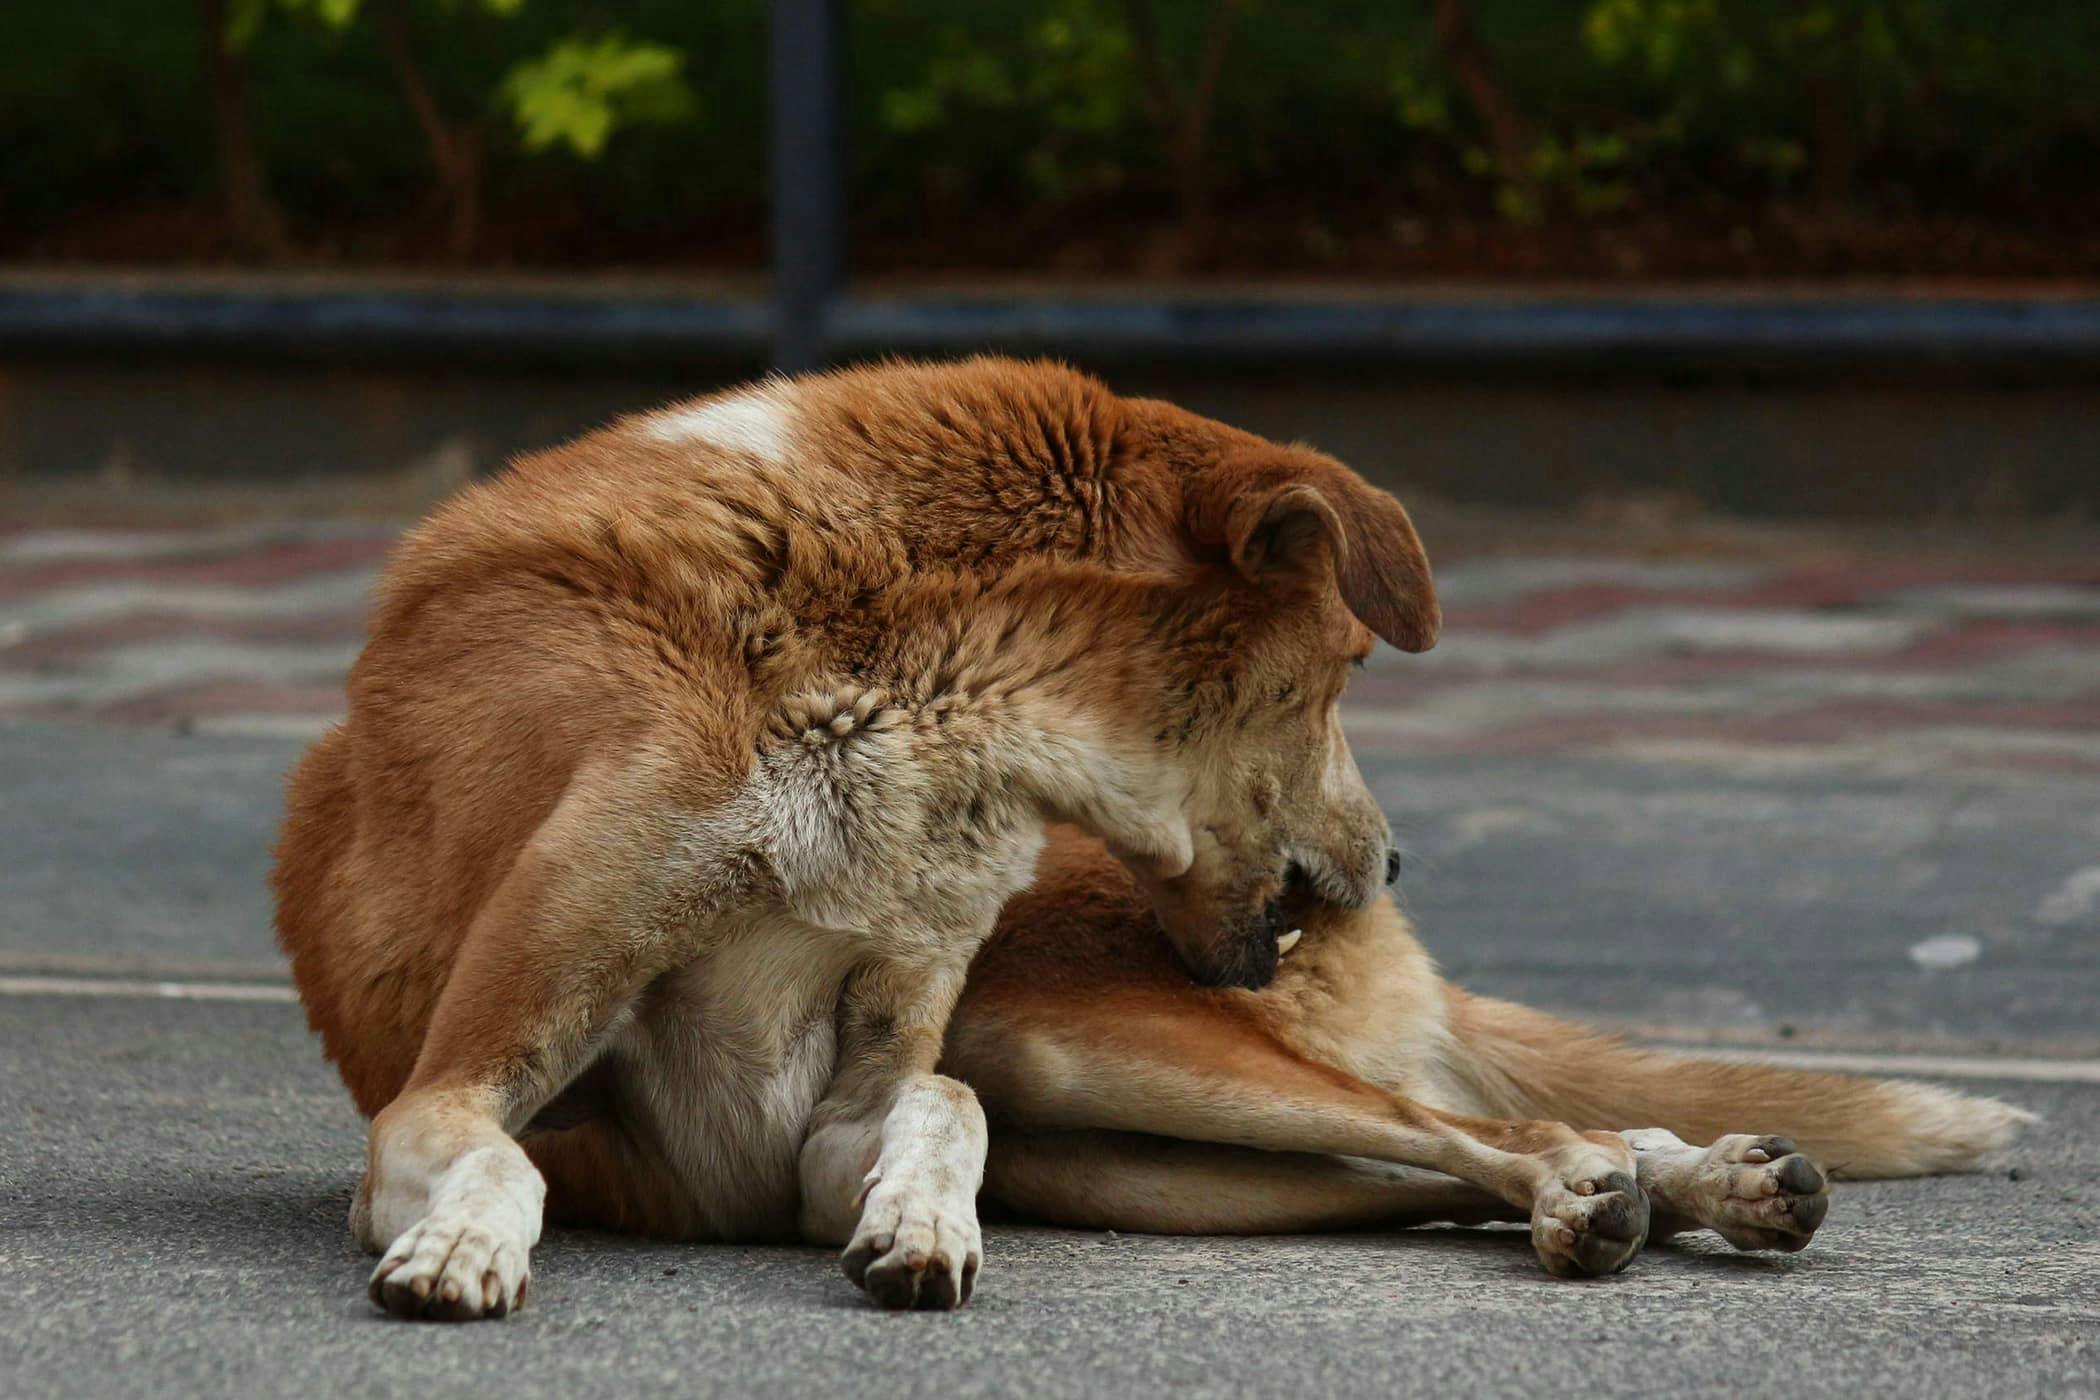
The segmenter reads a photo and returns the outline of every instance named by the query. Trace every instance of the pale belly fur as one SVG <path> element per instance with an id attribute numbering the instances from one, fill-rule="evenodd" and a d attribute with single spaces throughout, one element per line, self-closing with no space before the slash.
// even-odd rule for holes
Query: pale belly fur
<path id="1" fill-rule="evenodd" d="M 669 977 L 616 1042 L 613 1053 L 622 1066 L 623 1109 L 640 1118 L 684 1186 L 703 1235 L 721 1238 L 779 1238 L 795 1234 L 799 1201 L 797 1160 L 814 1109 L 828 1090 L 835 1068 L 839 992 L 862 950 L 853 935 L 778 916 L 753 921 L 706 956 Z"/>

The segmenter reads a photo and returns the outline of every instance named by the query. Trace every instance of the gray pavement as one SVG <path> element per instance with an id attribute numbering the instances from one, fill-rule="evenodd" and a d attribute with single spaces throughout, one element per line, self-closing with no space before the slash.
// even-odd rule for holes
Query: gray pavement
<path id="1" fill-rule="evenodd" d="M 40 994 L 66 977 L 277 979 L 263 878 L 290 741 L 0 722 L 0 970 L 19 990 L 0 996 L 0 1395 L 828 1393 L 1044 1394 L 1309 1392 L 2018 1395 L 2100 1393 L 2100 1066 L 2066 1084 L 1990 1080 L 1992 1055 L 2093 1057 L 2100 978 L 2100 912 L 2081 873 L 2100 865 L 2100 809 L 2091 775 L 1857 771 L 1777 760 L 1760 771 L 1598 756 L 1415 756 L 1366 764 L 1412 852 L 1407 898 L 1446 968 L 1466 984 L 1678 1039 L 1709 1031 L 1732 1043 L 1964 1054 L 1968 1086 L 2038 1108 L 2048 1118 L 1991 1174 L 1845 1188 L 1817 1244 L 1799 1257 L 1744 1257 L 1701 1243 L 1653 1252 L 1620 1278 L 1571 1284 L 1543 1277 L 1519 1231 L 1437 1230 L 1315 1238 L 1170 1240 L 995 1227 L 980 1296 L 958 1316 L 888 1316 L 865 1308 L 822 1251 L 680 1247 L 554 1231 L 537 1257 L 534 1304 L 507 1323 L 451 1329 L 392 1324 L 370 1313 L 342 1224 L 361 1159 L 361 1127 L 290 1004 Z"/>

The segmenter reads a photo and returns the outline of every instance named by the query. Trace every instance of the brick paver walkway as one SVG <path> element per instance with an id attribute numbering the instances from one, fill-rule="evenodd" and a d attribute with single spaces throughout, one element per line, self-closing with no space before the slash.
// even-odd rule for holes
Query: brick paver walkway
<path id="1" fill-rule="evenodd" d="M 2100 773 L 2100 564 L 1871 558 L 1808 566 L 1580 557 L 1480 557 L 1438 561 L 1447 619 L 1444 642 L 1422 658 L 1382 652 L 1346 699 L 1360 753 L 1593 751 L 1746 765 L 1801 762 Z M 0 534 L 0 716 L 55 716 L 223 733 L 315 734 L 340 712 L 342 675 L 358 649 L 366 599 L 393 532 L 367 524 L 152 531 L 22 531 Z"/>

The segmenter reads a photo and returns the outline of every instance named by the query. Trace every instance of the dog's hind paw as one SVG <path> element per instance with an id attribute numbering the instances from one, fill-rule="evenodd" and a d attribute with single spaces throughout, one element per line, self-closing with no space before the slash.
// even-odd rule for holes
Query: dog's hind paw
<path id="1" fill-rule="evenodd" d="M 1619 1166 L 1592 1148 L 1581 1153 L 1579 1164 L 1562 1171 L 1538 1191 L 1533 1204 L 1532 1239 L 1539 1258 L 1546 1271 L 1560 1277 L 1600 1276 L 1621 1271 L 1633 1260 L 1648 1236 L 1650 1206 L 1629 1165 Z"/>
<path id="2" fill-rule="evenodd" d="M 1627 1135 L 1643 1157 L 1643 1176 L 1670 1231 L 1710 1227 L 1738 1249 L 1796 1251 L 1804 1248 L 1827 1216 L 1830 1202 L 1828 1176 L 1787 1137 L 1745 1134 L 1726 1135 L 1704 1149 L 1686 1145 L 1654 1129 Z M 1663 1139 L 1650 1145 L 1643 1135 Z"/>
<path id="3" fill-rule="evenodd" d="M 1721 1138 L 1706 1150 L 1699 1176 L 1705 1191 L 1701 1221 L 1739 1249 L 1797 1251 L 1805 1247 L 1828 1214 L 1830 1195 L 1827 1175 L 1786 1137 L 1738 1134 Z"/>

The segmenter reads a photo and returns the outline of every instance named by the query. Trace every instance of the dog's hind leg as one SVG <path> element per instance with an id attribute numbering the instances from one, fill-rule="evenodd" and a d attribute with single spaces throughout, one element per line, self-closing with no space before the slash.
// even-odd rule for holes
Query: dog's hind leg
<path id="1" fill-rule="evenodd" d="M 1554 1122 L 1499 1122 L 1448 1114 L 1378 1088 L 1300 1052 L 1273 1030 L 1195 987 L 1139 986 L 1088 999 L 1015 983 L 1013 990 L 975 996 L 949 1036 L 949 1067 L 975 1086 L 995 1120 L 1027 1130 L 1109 1130 L 1275 1151 L 1366 1158 L 1439 1172 L 1470 1184 L 1530 1220 L 1535 1248 L 1548 1271 L 1565 1275 L 1613 1273 L 1630 1262 L 1647 1235 L 1649 1202 L 1636 1183 L 1634 1153 L 1615 1133 L 1582 1134 Z"/>
<path id="2" fill-rule="evenodd" d="M 1238 1234 L 1293 1233 L 1448 1222 L 1524 1221 L 1528 1213 L 1481 1188 L 1438 1172 L 1391 1163 L 1297 1152 L 1271 1151 L 1122 1132 L 1031 1130 L 1001 1124 L 993 1135 L 985 1185 L 986 1195 L 1038 1221 L 1080 1228 L 1110 1228 L 1160 1234 Z"/>
<path id="3" fill-rule="evenodd" d="M 1827 1215 L 1829 1177 L 1907 1176 L 1966 1168 L 2005 1143 L 2031 1115 L 1995 1100 L 1963 1095 L 1932 1085 L 1722 1061 L 1641 1048 L 1522 1006 L 1448 988 L 1449 1032 L 1458 1052 L 1443 1057 L 1454 1106 L 1476 1113 L 1550 1116 L 1588 1130 L 1616 1126 L 1638 1155 L 1640 1182 L 1651 1198 L 1655 1235 L 1709 1227 L 1740 1248 L 1796 1250 L 1804 1247 Z"/>
<path id="4" fill-rule="evenodd" d="M 993 1137 L 986 1178 L 986 1194 L 1036 1220 L 1079 1228 L 1111 1228 L 1166 1234 L 1260 1234 L 1526 1219 L 1525 1213 L 1478 1186 L 1433 1171 L 1382 1162 L 1294 1152 L 1275 1152 L 1116 1132 L 1038 1131 L 1002 1126 Z M 1638 1157 L 1637 1177 L 1651 1204 L 1651 1240 L 1702 1227 L 1714 1229 L 1742 1249 L 1797 1250 L 1805 1246 L 1828 1205 L 1823 1181 L 1806 1158 L 1788 1152 L 1785 1140 L 1737 1135 L 1706 1149 L 1690 1147 L 1661 1129 L 1621 1133 Z"/>
<path id="5" fill-rule="evenodd" d="M 679 932 L 664 856 L 672 836 L 651 826 L 646 813 L 679 809 L 660 792 L 638 793 L 636 772 L 579 775 L 578 779 L 520 853 L 465 935 L 406 1087 L 370 1123 L 368 1170 L 351 1223 L 366 1248 L 385 1251 L 368 1284 L 373 1300 L 394 1315 L 453 1320 L 502 1315 L 525 1299 L 530 1250 L 540 1235 L 545 1182 L 514 1136 L 593 1059 L 645 986 L 677 957 Z"/>

